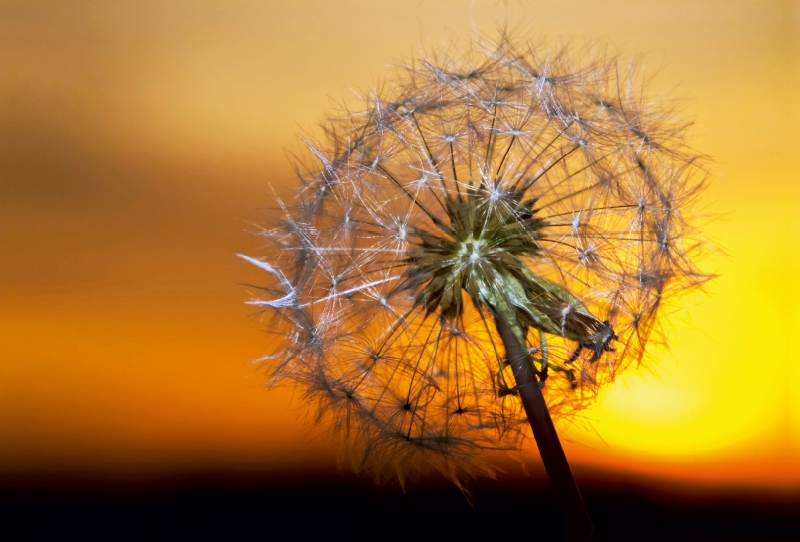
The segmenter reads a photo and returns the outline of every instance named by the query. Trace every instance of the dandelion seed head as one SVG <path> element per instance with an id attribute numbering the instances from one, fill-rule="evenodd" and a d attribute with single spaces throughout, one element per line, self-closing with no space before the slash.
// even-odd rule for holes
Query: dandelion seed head
<path id="1" fill-rule="evenodd" d="M 306 141 L 307 153 L 296 161 L 300 187 L 294 201 L 284 206 L 262 236 L 271 245 L 266 258 L 242 257 L 266 273 L 265 283 L 249 304 L 272 315 L 278 347 L 263 359 L 271 384 L 294 384 L 339 440 L 344 455 L 355 468 L 368 470 L 380 479 L 406 480 L 434 468 L 460 485 L 464 476 L 493 473 L 483 450 L 519 449 L 530 434 L 505 351 L 491 320 L 501 306 L 519 325 L 554 418 L 574 416 L 626 368 L 644 362 L 646 345 L 664 342 L 661 314 L 685 292 L 697 288 L 708 278 L 694 264 L 704 251 L 704 242 L 692 220 L 693 206 L 705 183 L 702 161 L 685 143 L 687 124 L 677 120 L 670 109 L 644 97 L 644 87 L 630 84 L 636 75 L 604 56 L 572 62 L 566 50 L 543 55 L 541 47 L 506 37 L 496 43 L 474 44 L 458 56 L 425 57 L 407 66 L 381 90 L 365 94 L 364 106 L 327 119 L 320 141 Z"/>

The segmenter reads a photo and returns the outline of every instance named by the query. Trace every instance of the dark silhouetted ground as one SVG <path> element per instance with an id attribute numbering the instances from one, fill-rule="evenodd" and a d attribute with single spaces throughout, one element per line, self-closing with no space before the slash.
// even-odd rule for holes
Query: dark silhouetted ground
<path id="1" fill-rule="evenodd" d="M 114 538 L 122 536 L 184 536 L 200 534 L 243 536 L 258 539 L 289 539 L 394 540 L 560 540 L 561 527 L 559 514 L 546 485 L 539 477 L 474 481 L 471 485 L 473 495 L 469 501 L 452 486 L 436 482 L 420 483 L 406 494 L 398 489 L 375 489 L 370 480 L 326 471 L 301 474 L 289 471 L 279 474 L 250 473 L 165 476 L 150 479 L 72 475 L 5 478 L 0 486 L 0 516 L 5 531 L 12 528 L 29 536 L 77 534 Z M 658 488 L 632 484 L 612 484 L 598 476 L 594 481 L 582 482 L 585 500 L 596 525 L 595 541 L 781 541 L 800 540 L 800 499 L 795 495 L 743 492 L 697 498 L 660 493 Z"/>

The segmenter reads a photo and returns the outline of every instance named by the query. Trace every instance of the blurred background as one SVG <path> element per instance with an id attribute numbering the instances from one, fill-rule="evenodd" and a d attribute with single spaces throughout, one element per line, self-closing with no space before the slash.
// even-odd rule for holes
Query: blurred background
<path id="1" fill-rule="evenodd" d="M 720 276 L 671 320 L 671 350 L 659 353 L 653 367 L 624 375 L 578 423 L 561 429 L 568 455 L 602 532 L 679 521 L 677 534 L 734 525 L 737 533 L 783 536 L 797 528 L 787 512 L 800 505 L 800 371 L 798 362 L 800 235 L 800 3 L 792 0 L 614 1 L 313 1 L 32 1 L 0 1 L 0 489 L 9 511 L 67 507 L 73 520 L 85 512 L 158 514 L 207 508 L 256 515 L 304 504 L 332 518 L 353 506 L 370 509 L 373 520 L 432 507 L 486 526 L 512 502 L 534 518 L 536 506 L 553 514 L 535 450 L 522 455 L 527 474 L 513 460 L 498 481 L 477 482 L 472 509 L 456 491 L 434 482 L 405 496 L 372 488 L 370 482 L 339 472 L 326 438 L 308 430 L 300 403 L 289 390 L 265 391 L 257 367 L 249 363 L 269 349 L 262 323 L 243 302 L 249 297 L 243 283 L 261 278 L 234 254 L 258 254 L 262 246 L 251 233 L 278 193 L 289 194 L 295 182 L 287 153 L 299 147 L 295 135 L 313 127 L 356 90 L 371 88 L 392 72 L 392 63 L 478 35 L 494 37 L 503 25 L 519 34 L 579 45 L 598 40 L 644 63 L 654 94 L 668 92 L 694 122 L 691 145 L 712 157 L 712 183 L 703 200 L 704 210 L 720 217 L 702 227 L 720 249 L 704 266 Z"/>

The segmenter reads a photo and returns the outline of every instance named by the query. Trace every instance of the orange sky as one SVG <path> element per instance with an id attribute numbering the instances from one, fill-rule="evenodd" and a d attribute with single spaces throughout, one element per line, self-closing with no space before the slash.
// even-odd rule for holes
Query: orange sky
<path id="1" fill-rule="evenodd" d="M 311 127 L 352 88 L 366 88 L 388 73 L 390 61 L 479 31 L 492 35 L 502 21 L 523 32 L 576 41 L 606 39 L 628 56 L 643 52 L 655 91 L 673 89 L 695 122 L 693 144 L 713 157 L 714 182 L 705 199 L 709 211 L 723 216 L 705 229 L 724 251 L 706 264 L 722 276 L 675 318 L 672 352 L 659 354 L 660 373 L 629 373 L 586 415 L 603 440 L 585 426 L 566 429 L 567 453 L 575 464 L 727 484 L 800 487 L 800 370 L 795 351 L 800 332 L 796 278 L 800 273 L 800 136 L 800 5 L 791 1 L 612 2 L 497 1 L 277 1 L 114 1 L 102 2 L 0 2 L 0 229 L 0 472 L 91 470 L 146 471 L 244 465 L 262 468 L 331 461 L 323 440 L 309 440 L 287 391 L 263 391 L 261 375 L 248 362 L 266 351 L 265 337 L 243 302 L 248 295 L 239 283 L 259 277 L 233 254 L 258 252 L 259 244 L 247 233 L 272 198 L 270 184 L 285 194 L 294 183 L 285 150 L 296 148 L 295 134 Z"/>

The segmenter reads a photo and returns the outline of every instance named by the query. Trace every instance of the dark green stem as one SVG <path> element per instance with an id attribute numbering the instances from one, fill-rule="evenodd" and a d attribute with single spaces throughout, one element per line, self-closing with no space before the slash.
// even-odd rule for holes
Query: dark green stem
<path id="1" fill-rule="evenodd" d="M 512 368 L 519 394 L 559 507 L 566 526 L 565 542 L 585 542 L 590 540 L 594 529 L 580 493 L 573 476 L 550 415 L 526 346 L 524 331 L 516 318 L 495 312 L 495 324 L 505 348 L 507 360 Z"/>

